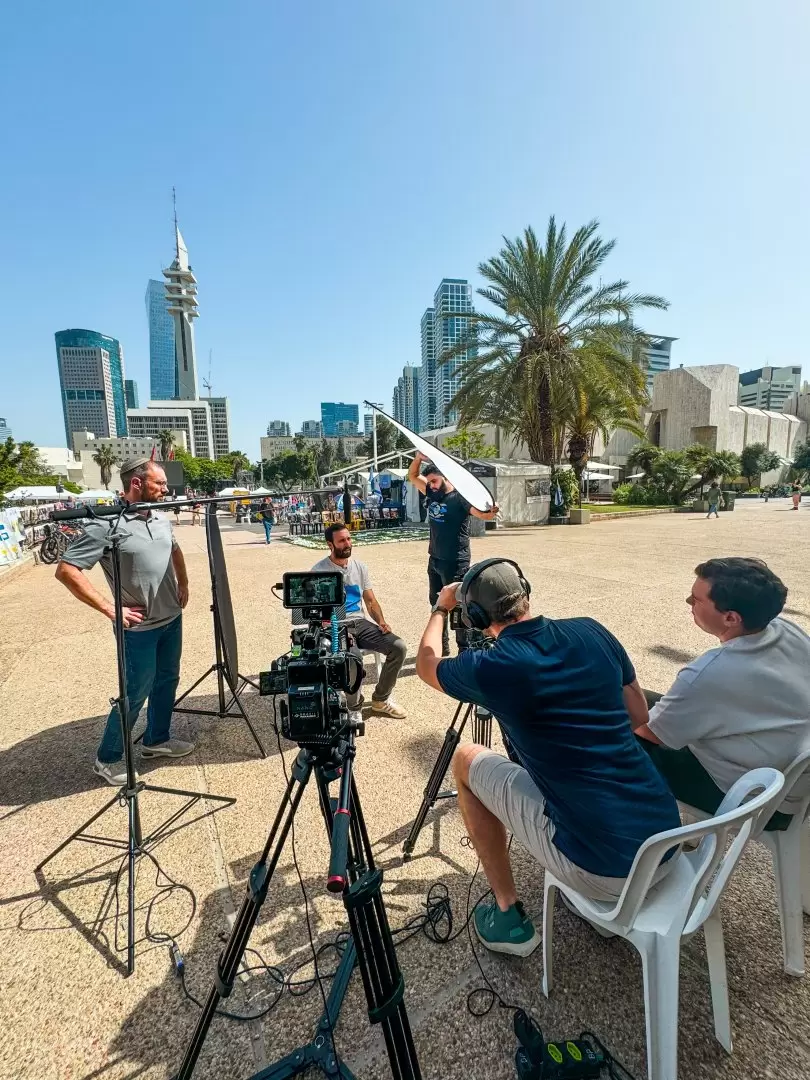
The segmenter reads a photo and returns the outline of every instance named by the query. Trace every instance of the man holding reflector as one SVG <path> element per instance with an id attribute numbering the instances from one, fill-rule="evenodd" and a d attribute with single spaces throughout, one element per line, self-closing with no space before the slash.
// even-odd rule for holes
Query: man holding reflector
<path id="1" fill-rule="evenodd" d="M 434 606 L 443 587 L 463 579 L 470 565 L 470 515 L 483 520 L 494 520 L 499 508 L 493 504 L 489 509 L 481 510 L 472 505 L 437 466 L 431 463 L 420 473 L 421 463 L 429 459 L 418 450 L 410 466 L 407 479 L 425 495 L 430 532 L 428 572 L 430 605 Z M 442 639 L 442 656 L 450 656 L 448 625 L 445 620 Z M 456 631 L 456 638 L 459 649 L 463 648 L 464 631 Z"/>

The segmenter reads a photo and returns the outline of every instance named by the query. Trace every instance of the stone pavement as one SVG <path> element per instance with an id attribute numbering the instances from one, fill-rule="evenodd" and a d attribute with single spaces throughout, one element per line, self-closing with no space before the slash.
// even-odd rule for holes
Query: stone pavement
<path id="1" fill-rule="evenodd" d="M 116 679 L 110 625 L 67 595 L 45 566 L 30 567 L 0 584 L 0 1077 L 16 1080 L 164 1080 L 175 1072 L 198 1012 L 183 996 L 164 944 L 140 943 L 135 975 L 125 980 L 115 948 L 114 876 L 118 863 L 98 847 L 74 844 L 46 868 L 46 891 L 41 893 L 32 868 L 111 794 L 91 773 L 94 753 Z M 718 554 L 752 554 L 765 558 L 789 585 L 788 615 L 810 630 L 810 575 L 807 562 L 810 507 L 795 514 L 781 501 L 744 507 L 713 522 L 687 514 L 612 521 L 592 527 L 505 531 L 474 542 L 474 557 L 502 554 L 517 558 L 533 585 L 533 609 L 554 616 L 593 615 L 617 634 L 634 659 L 643 685 L 664 690 L 681 664 L 713 644 L 693 624 L 685 603 L 696 562 Z M 412 863 L 401 864 L 401 847 L 441 743 L 453 705 L 415 678 L 413 656 L 427 613 L 424 543 L 414 542 L 363 549 L 386 616 L 410 647 L 396 696 L 410 716 L 401 724 L 369 717 L 366 737 L 359 742 L 356 773 L 377 857 L 386 874 L 385 897 L 395 927 L 421 911 L 431 882 L 445 881 L 461 929 L 475 860 L 466 845 L 455 804 L 446 801 L 428 820 Z M 151 910 L 151 932 L 176 935 L 186 960 L 188 989 L 198 998 L 207 994 L 224 934 L 279 803 L 284 781 L 267 702 L 251 694 L 247 706 L 269 750 L 262 761 L 241 719 L 177 717 L 177 733 L 198 738 L 198 751 L 178 764 L 145 763 L 141 773 L 152 782 L 234 795 L 236 806 L 197 820 L 173 834 L 155 850 L 166 874 L 195 891 L 163 893 Z M 799 1080 L 810 1072 L 810 982 L 783 975 L 773 879 L 768 858 L 756 844 L 747 852 L 723 902 L 735 1051 L 729 1058 L 714 1040 L 702 934 L 684 946 L 681 980 L 680 1041 L 682 1078 Z M 480 957 L 503 997 L 534 1009 L 548 1038 L 595 1031 L 637 1077 L 646 1076 L 641 968 L 636 956 L 622 941 L 603 940 L 563 909 L 557 910 L 556 989 L 547 1003 L 540 992 L 540 951 L 527 961 Z M 425 1080 L 506 1080 L 515 1076 L 510 1014 L 496 1007 L 480 1020 L 467 1011 L 467 993 L 481 982 L 466 932 L 445 946 L 417 936 L 399 949 L 410 1014 Z M 288 616 L 269 592 L 284 570 L 310 567 L 317 556 L 278 540 L 265 548 L 257 526 L 223 529 L 243 673 L 253 676 L 287 647 Z M 308 1038 L 321 1004 L 317 989 L 302 998 L 285 997 L 266 1019 L 246 1024 L 215 1020 L 195 1077 L 246 1078 Z M 281 862 L 252 941 L 264 961 L 287 970 L 309 954 L 304 904 L 289 849 Z M 343 927 L 343 906 L 324 891 L 327 848 L 313 790 L 307 793 L 295 830 L 296 850 L 307 893 L 309 918 L 319 945 Z M 192 597 L 186 616 L 181 689 L 191 684 L 212 660 L 205 533 L 184 523 L 176 531 L 189 563 Z M 362 1080 L 391 1076 L 378 1034 L 369 1030 L 357 975 L 335 1035 L 349 1065 Z M 538 922 L 542 911 L 542 873 L 518 850 L 514 858 L 520 893 Z M 261 1008 L 268 984 L 267 976 L 254 974 L 230 999 L 234 1009 Z M 143 860 L 138 875 L 138 931 L 142 935 L 155 881 L 154 867 Z M 176 809 L 168 796 L 143 796 L 147 826 Z M 115 809 L 103 821 L 107 835 L 124 835 L 124 811 Z M 212 703 L 213 685 L 200 686 L 198 701 Z M 320 968 L 331 972 L 335 957 L 326 952 Z M 474 900 L 484 889 L 480 876 L 471 889 Z"/>

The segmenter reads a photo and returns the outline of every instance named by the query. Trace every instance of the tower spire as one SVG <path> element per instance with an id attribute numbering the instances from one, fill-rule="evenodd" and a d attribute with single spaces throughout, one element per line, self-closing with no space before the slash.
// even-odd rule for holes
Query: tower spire
<path id="1" fill-rule="evenodd" d="M 176 206 L 176 190 L 174 186 L 172 188 L 173 210 L 174 227 L 175 231 L 176 247 L 176 256 L 179 260 L 179 233 Z"/>

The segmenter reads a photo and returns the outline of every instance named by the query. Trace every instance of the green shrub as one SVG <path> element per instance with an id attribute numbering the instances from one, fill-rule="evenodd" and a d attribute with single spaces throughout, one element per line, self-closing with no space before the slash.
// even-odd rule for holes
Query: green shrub
<path id="1" fill-rule="evenodd" d="M 635 485 L 627 482 L 617 485 L 613 492 L 613 498 L 614 502 L 621 505 L 625 505 L 629 504 L 631 491 Z"/>

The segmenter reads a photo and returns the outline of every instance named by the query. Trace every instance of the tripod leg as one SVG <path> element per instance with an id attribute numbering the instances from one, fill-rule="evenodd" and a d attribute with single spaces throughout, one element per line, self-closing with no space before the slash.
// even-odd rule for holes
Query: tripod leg
<path id="1" fill-rule="evenodd" d="M 464 704 L 459 703 L 450 726 L 447 730 L 443 744 L 425 789 L 422 802 L 408 836 L 403 845 L 403 856 L 406 861 L 411 857 L 419 834 L 423 826 L 428 813 L 433 807 L 438 797 L 441 786 L 462 733 L 473 708 L 471 704 L 467 705 L 465 713 L 458 727 L 455 726 Z"/>
<path id="2" fill-rule="evenodd" d="M 191 1077 L 204 1042 L 220 1001 L 229 996 L 247 947 L 250 936 L 266 896 L 274 872 L 299 805 L 312 771 L 311 759 L 305 750 L 300 752 L 292 770 L 292 774 L 261 856 L 251 871 L 246 893 L 228 941 L 219 958 L 214 984 L 209 993 L 175 1080 L 187 1080 Z"/>
<path id="3" fill-rule="evenodd" d="M 127 885 L 128 906 L 127 921 L 127 977 L 134 972 L 135 962 L 135 887 L 136 877 L 135 872 L 138 850 L 142 843 L 140 820 L 137 799 L 132 797 L 128 800 L 129 820 L 129 829 L 127 859 L 127 872 L 128 876 Z"/>

